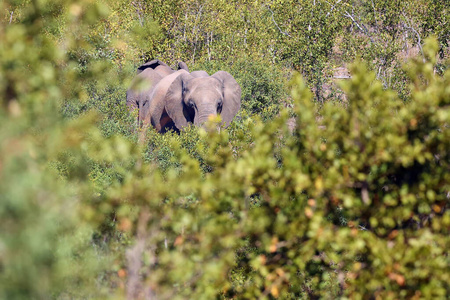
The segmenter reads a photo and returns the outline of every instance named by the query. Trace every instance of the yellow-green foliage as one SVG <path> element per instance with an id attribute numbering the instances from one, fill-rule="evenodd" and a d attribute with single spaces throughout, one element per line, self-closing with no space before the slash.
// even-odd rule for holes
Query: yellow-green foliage
<path id="1" fill-rule="evenodd" d="M 61 99 L 83 95 L 83 87 L 79 86 L 78 75 L 75 71 L 78 62 L 67 57 L 67 50 L 83 47 L 83 41 L 75 34 L 66 36 L 59 45 L 48 33 L 49 24 L 57 18 L 67 19 L 67 28 L 82 30 L 95 19 L 101 16 L 104 10 L 97 5 L 83 13 L 82 3 L 69 1 L 45 1 L 20 3 L 16 1 L 1 1 L 0 10 L 9 14 L 1 19 L 0 34 L 0 150 L 0 299 L 48 299 L 52 296 L 83 297 L 94 295 L 95 279 L 99 264 L 103 259 L 95 254 L 95 248 L 90 245 L 93 228 L 83 221 L 85 213 L 82 203 L 92 197 L 91 183 L 87 179 L 89 169 L 85 158 L 95 158 L 96 146 L 102 149 L 106 146 L 99 137 L 100 132 L 95 126 L 95 119 L 92 114 L 72 120 L 63 119 L 59 112 Z M 63 179 L 60 174 L 66 175 Z"/>
<path id="2" fill-rule="evenodd" d="M 134 219 L 137 224 L 137 240 L 132 254 L 148 258 L 138 266 L 145 283 L 159 297 L 208 299 L 218 296 L 254 299 L 260 297 L 305 298 L 319 296 L 327 298 L 346 296 L 353 298 L 379 297 L 383 299 L 418 297 L 444 299 L 449 292 L 448 256 L 450 215 L 448 210 L 449 172 L 449 71 L 441 78 L 433 74 L 432 63 L 415 62 L 411 68 L 415 83 L 410 101 L 404 104 L 392 91 L 382 89 L 381 83 L 360 62 L 352 68 L 353 78 L 344 87 L 349 99 L 344 107 L 328 104 L 317 111 L 311 100 L 311 94 L 299 76 L 292 81 L 298 125 L 291 136 L 285 127 L 286 115 L 266 125 L 258 123 L 246 133 L 253 137 L 252 144 L 236 158 L 227 131 L 200 133 L 210 151 L 206 158 L 213 171 L 202 176 L 198 162 L 181 149 L 173 148 L 182 166 L 180 172 L 168 172 L 164 180 L 157 170 L 143 172 L 139 177 L 130 176 L 110 192 L 117 199 L 126 199 L 127 205 L 142 207 L 132 220 L 125 214 L 119 222 L 126 224 Z M 434 41 L 429 41 L 425 50 L 432 61 L 436 51 Z M 124 230 L 135 230 L 130 226 Z"/>
<path id="3" fill-rule="evenodd" d="M 123 2 L 113 2 L 108 9 L 104 1 L 68 1 L 2 2 L 0 8 L 10 13 L 2 15 L 0 26 L 0 101 L 0 299 L 96 298 L 221 299 L 377 298 L 384 299 L 414 298 L 444 299 L 450 294 L 449 281 L 450 213 L 448 205 L 450 186 L 450 129 L 450 71 L 435 72 L 438 45 L 434 39 L 427 40 L 421 57 L 410 62 L 405 69 L 411 78 L 410 92 L 401 100 L 396 92 L 385 88 L 363 62 L 355 62 L 351 67 L 352 79 L 343 84 L 346 101 L 317 104 L 302 77 L 295 74 L 289 87 L 294 101 L 293 111 L 282 110 L 272 121 L 249 114 L 258 101 L 269 107 L 277 101 L 265 85 L 284 91 L 275 75 L 268 76 L 265 84 L 253 83 L 243 69 L 242 81 L 255 86 L 248 93 L 248 111 L 242 111 L 230 128 L 217 131 L 213 123 L 207 130 L 192 127 L 182 133 L 160 135 L 153 131 L 136 129 L 124 105 L 127 83 L 122 77 L 132 74 L 122 59 L 144 49 L 113 46 L 118 56 L 104 55 L 106 47 L 99 38 L 100 19 L 117 32 L 116 41 L 140 21 Z M 176 8 L 177 1 L 169 1 L 154 11 L 162 28 L 163 37 L 151 36 L 173 42 L 178 35 L 166 31 L 177 19 L 165 14 Z M 271 20 L 271 11 L 255 2 L 214 2 L 203 7 L 207 12 L 215 8 L 266 11 L 265 17 Z M 246 17 L 248 45 L 237 45 L 248 57 L 259 56 L 255 32 L 262 21 Z M 211 61 L 204 55 L 199 63 L 214 69 L 220 67 L 211 52 Z M 258 63 L 252 70 L 263 77 L 268 74 L 259 59 L 253 59 Z M 119 12 L 134 17 L 119 24 L 114 20 Z M 293 132 L 288 130 L 287 118 L 297 116 Z M 184 5 L 195 11 L 202 2 L 187 1 Z M 240 20 L 226 19 L 217 18 L 240 28 Z M 158 4 L 135 1 L 133 5 L 146 5 L 145 10 Z M 316 58 L 324 59 L 328 41 L 323 41 L 325 52 L 317 52 Z M 277 0 L 272 8 L 274 13 L 285 8 Z M 282 30 L 289 30 L 289 22 L 283 23 L 274 16 Z M 217 49 L 234 40 L 228 35 Z M 208 45 L 197 49 L 208 56 Z M 174 47 L 173 55 L 186 48 Z M 322 14 L 313 19 L 321 24 Z M 137 35 L 148 34 L 137 29 Z M 195 40 L 195 34 L 185 39 Z"/>

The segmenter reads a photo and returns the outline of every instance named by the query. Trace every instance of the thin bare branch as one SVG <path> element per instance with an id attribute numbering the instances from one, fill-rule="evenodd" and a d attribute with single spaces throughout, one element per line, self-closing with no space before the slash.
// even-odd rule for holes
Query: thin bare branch
<path id="1" fill-rule="evenodd" d="M 422 54 L 423 62 L 425 62 L 425 58 L 422 47 L 422 40 L 420 35 L 416 29 L 409 23 L 407 18 L 405 14 L 403 14 L 404 20 L 404 24 L 405 28 L 410 30 L 414 33 L 416 34 L 417 38 L 417 43 L 421 53 Z"/>
<path id="2" fill-rule="evenodd" d="M 327 17 L 332 13 L 334 9 L 342 0 L 338 0 L 333 6 L 330 2 L 326 1 L 325 2 L 329 4 L 330 6 L 331 4 L 331 8 L 330 10 L 327 14 L 326 17 Z"/>
<path id="3" fill-rule="evenodd" d="M 372 43 L 375 43 L 375 41 L 374 41 L 366 27 L 364 25 L 360 25 L 351 14 L 347 11 L 346 10 L 344 16 L 345 16 L 351 19 L 354 24 L 363 32 L 366 33 Z"/>
<path id="4" fill-rule="evenodd" d="M 271 17 L 273 22 L 280 32 L 281 33 L 284 35 L 291 37 L 291 35 L 289 33 L 285 32 L 284 33 L 278 25 L 274 18 L 274 13 L 269 6 L 266 6 L 267 8 L 271 13 Z"/>
<path id="5" fill-rule="evenodd" d="M 371 2 L 374 15 L 375 23 L 376 30 L 378 31 L 378 22 L 377 15 L 374 2 L 373 1 L 373 0 Z"/>

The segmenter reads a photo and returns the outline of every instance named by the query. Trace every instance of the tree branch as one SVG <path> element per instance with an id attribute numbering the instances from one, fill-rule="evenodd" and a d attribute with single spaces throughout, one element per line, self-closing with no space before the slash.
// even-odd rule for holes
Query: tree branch
<path id="1" fill-rule="evenodd" d="M 405 20 L 404 24 L 405 28 L 410 30 L 414 33 L 416 34 L 417 38 L 418 42 L 417 40 L 418 46 L 419 48 L 423 58 L 423 62 L 425 62 L 425 58 L 422 47 L 422 43 L 420 35 L 417 30 L 415 30 L 413 26 L 411 24 L 407 24 L 407 22 L 410 23 L 407 20 L 407 18 L 404 13 L 403 16 Z"/>
<path id="2" fill-rule="evenodd" d="M 291 35 L 289 33 L 285 32 L 283 32 L 276 22 L 274 18 L 274 13 L 269 6 L 266 6 L 267 8 L 271 13 L 271 17 L 273 22 L 280 32 L 281 33 L 284 35 L 291 37 Z"/>
<path id="3" fill-rule="evenodd" d="M 334 9 L 342 0 L 338 0 L 333 6 L 330 2 L 326 1 L 325 2 L 329 4 L 330 6 L 331 4 L 331 8 L 330 10 L 327 14 L 326 17 L 328 17 Z"/>
<path id="4" fill-rule="evenodd" d="M 345 16 L 351 19 L 354 24 L 363 32 L 367 35 L 372 43 L 375 43 L 366 27 L 363 25 L 361 26 L 355 19 L 351 14 L 346 11 L 345 12 L 344 16 Z"/>

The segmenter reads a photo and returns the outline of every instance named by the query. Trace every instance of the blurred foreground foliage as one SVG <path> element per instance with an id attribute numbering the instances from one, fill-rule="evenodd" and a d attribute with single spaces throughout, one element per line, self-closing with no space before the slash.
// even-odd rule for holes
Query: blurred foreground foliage
<path id="1" fill-rule="evenodd" d="M 52 296 L 75 298 L 92 296 L 95 290 L 95 278 L 103 259 L 96 255 L 96 248 L 90 244 L 94 228 L 84 221 L 83 203 L 92 195 L 91 182 L 86 179 L 90 169 L 86 162 L 86 148 L 96 147 L 97 139 L 88 145 L 88 137 L 94 137 L 100 134 L 94 125 L 96 118 L 92 114 L 72 120 L 63 119 L 59 107 L 62 99 L 78 99 L 83 93 L 83 88 L 75 85 L 79 75 L 75 70 L 79 62 L 68 58 L 66 52 L 84 43 L 76 34 L 68 36 L 63 45 L 59 45 L 45 32 L 56 15 L 70 20 L 67 30 L 72 26 L 80 31 L 105 12 L 100 6 L 83 14 L 80 4 L 72 3 L 69 9 L 64 9 L 69 1 L 23 3 L 6 1 L 0 4 L 1 11 L 11 11 L 11 18 L 2 20 L 0 27 L 0 97 L 1 101 L 0 120 L 0 175 L 1 179 L 0 188 L 0 299 L 47 299 Z M 13 18 L 20 10 L 22 22 L 15 22 Z M 66 175 L 63 179 L 57 169 L 63 170 Z"/>
<path id="2" fill-rule="evenodd" d="M 170 299 L 247 299 L 370 298 L 391 299 L 406 298 L 445 299 L 450 292 L 449 283 L 450 213 L 449 209 L 450 157 L 450 72 L 447 67 L 437 68 L 445 39 L 428 39 L 420 55 L 405 66 L 404 74 L 409 76 L 407 93 L 389 90 L 382 78 L 361 60 L 351 66 L 352 79 L 341 84 L 347 99 L 318 103 L 307 84 L 318 82 L 295 74 L 288 89 L 284 83 L 283 69 L 254 54 L 259 45 L 254 31 L 260 24 L 248 16 L 244 19 L 247 29 L 246 44 L 233 43 L 232 37 L 223 41 L 250 55 L 237 58 L 228 64 L 218 63 L 223 53 L 198 42 L 193 53 L 177 46 L 173 49 L 195 55 L 202 49 L 206 56 L 194 63 L 211 73 L 222 67 L 234 73 L 243 86 L 244 108 L 230 127 L 220 131 L 191 128 L 179 134 L 136 129 L 123 101 L 132 67 L 123 63 L 127 56 L 137 54 L 119 41 L 127 31 L 131 40 L 146 39 L 153 48 L 152 39 L 162 38 L 144 13 L 146 2 L 134 1 L 132 7 L 114 1 L 108 6 L 102 1 L 63 1 L 7 2 L 0 4 L 1 11 L 7 11 L 0 24 L 0 196 L 0 299 L 83 299 L 87 298 Z M 163 31 L 177 19 L 161 18 L 177 4 L 170 0 L 153 11 Z M 320 69 L 331 44 L 325 41 L 314 46 L 323 50 L 308 58 Z M 271 7 L 257 7 L 267 20 L 276 20 L 278 10 L 287 9 L 277 0 Z M 119 12 L 138 11 L 136 21 L 112 22 Z M 98 38 L 99 20 L 111 26 L 111 40 Z M 283 25 L 293 33 L 308 18 L 301 16 Z M 289 88 L 294 105 L 291 111 L 281 108 Z M 319 26 L 324 19 L 322 2 L 312 23 Z M 228 7 L 220 1 L 201 8 Z M 299 68 L 308 76 L 319 70 Z M 446 33 L 439 20 L 431 25 Z M 295 125 L 287 127 L 291 115 L 295 115 Z M 145 24 L 154 31 L 139 30 Z M 189 1 L 191 10 L 199 8 Z M 283 47 L 293 49 L 288 41 Z M 252 11 L 249 3 L 244 11 Z"/>

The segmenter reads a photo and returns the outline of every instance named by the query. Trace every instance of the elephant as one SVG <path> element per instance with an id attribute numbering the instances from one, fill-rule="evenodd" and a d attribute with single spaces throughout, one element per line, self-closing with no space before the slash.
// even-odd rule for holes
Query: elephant
<path id="1" fill-rule="evenodd" d="M 241 88 L 234 78 L 228 72 L 219 71 L 210 76 L 206 71 L 194 71 L 190 73 L 187 65 L 183 62 L 178 63 L 178 71 L 173 70 L 161 61 L 154 60 L 139 67 L 134 81 L 143 80 L 147 82 L 147 87 L 141 90 L 129 89 L 127 93 L 127 104 L 131 110 L 138 109 L 138 121 L 141 126 L 153 126 L 158 132 L 163 133 L 169 130 L 179 131 L 191 124 L 202 126 L 208 118 L 219 114 L 225 127 L 229 125 L 240 108 L 241 102 Z"/>
<path id="2" fill-rule="evenodd" d="M 188 73 L 189 71 L 189 70 L 186 63 L 182 61 L 178 62 L 178 70 L 183 69 L 187 71 Z"/>
<path id="3" fill-rule="evenodd" d="M 143 116 L 144 118 L 146 108 L 144 104 L 148 101 L 148 96 L 159 81 L 166 76 L 175 72 L 174 70 L 164 63 L 157 59 L 154 59 L 138 67 L 137 74 L 133 80 L 130 89 L 127 90 L 126 97 L 126 102 L 128 107 L 131 111 L 138 110 L 138 114 L 137 121 L 140 127 L 143 123 Z M 136 86 L 140 83 L 140 86 Z"/>
<path id="4" fill-rule="evenodd" d="M 174 70 L 168 66 L 168 65 L 161 61 L 157 59 L 154 59 L 138 67 L 138 74 L 142 72 L 147 69 L 152 69 L 156 71 L 159 75 L 166 76 L 174 72 Z M 187 69 L 187 65 L 183 62 L 179 62 L 179 67 L 184 65 Z"/>

